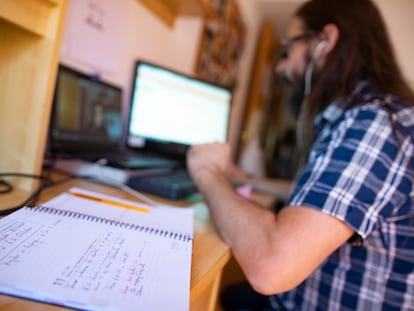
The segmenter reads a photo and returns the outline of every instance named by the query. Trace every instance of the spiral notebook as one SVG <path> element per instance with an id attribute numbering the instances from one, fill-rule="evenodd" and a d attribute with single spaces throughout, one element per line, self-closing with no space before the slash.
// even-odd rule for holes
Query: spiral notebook
<path id="1" fill-rule="evenodd" d="M 193 213 L 192 208 L 152 207 L 76 188 L 68 193 L 64 193 L 36 208 L 25 207 L 0 220 L 0 293 L 82 310 L 189 310 L 190 279 L 193 233 Z"/>

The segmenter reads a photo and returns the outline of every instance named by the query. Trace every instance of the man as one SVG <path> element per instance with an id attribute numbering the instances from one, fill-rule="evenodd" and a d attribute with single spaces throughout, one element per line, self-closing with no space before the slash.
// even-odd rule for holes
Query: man
<path id="1" fill-rule="evenodd" d="M 277 70 L 304 99 L 300 111 L 298 130 L 300 142 L 307 160 L 292 188 L 289 183 L 275 180 L 271 182 L 249 180 L 254 184 L 266 186 L 281 198 L 287 199 L 285 207 L 275 214 L 243 199 L 233 190 L 232 180 L 245 178 L 234 165 L 229 144 L 207 144 L 193 147 L 188 153 L 188 167 L 209 207 L 212 218 L 222 238 L 229 246 L 253 289 L 266 299 L 268 306 L 281 310 L 414 310 L 414 218 L 413 195 L 414 165 L 414 95 L 404 80 L 396 62 L 383 20 L 371 0 L 312 0 L 302 5 L 291 21 L 284 44 L 285 58 L 280 60 Z M 234 309 L 259 308 L 243 305 L 246 299 L 240 298 L 240 305 L 230 307 Z"/>

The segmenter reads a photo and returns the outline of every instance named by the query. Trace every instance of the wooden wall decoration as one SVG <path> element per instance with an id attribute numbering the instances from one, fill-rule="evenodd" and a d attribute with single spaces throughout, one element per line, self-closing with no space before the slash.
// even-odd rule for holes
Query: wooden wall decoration
<path id="1" fill-rule="evenodd" d="M 242 20 L 235 0 L 201 0 L 207 14 L 204 24 L 195 71 L 198 76 L 203 79 L 226 87 L 232 88 L 235 86 L 239 62 L 243 49 L 245 37 L 245 28 Z"/>

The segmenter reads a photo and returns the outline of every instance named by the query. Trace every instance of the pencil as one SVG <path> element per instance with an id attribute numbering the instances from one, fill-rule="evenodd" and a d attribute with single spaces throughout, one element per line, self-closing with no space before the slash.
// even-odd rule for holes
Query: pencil
<path id="1" fill-rule="evenodd" d="M 137 206 L 116 201 L 103 198 L 101 198 L 89 195 L 71 191 L 69 191 L 69 194 L 78 197 L 90 200 L 95 201 L 109 205 L 110 205 L 123 208 L 140 212 L 145 213 L 149 213 L 149 209 L 144 207 Z"/>

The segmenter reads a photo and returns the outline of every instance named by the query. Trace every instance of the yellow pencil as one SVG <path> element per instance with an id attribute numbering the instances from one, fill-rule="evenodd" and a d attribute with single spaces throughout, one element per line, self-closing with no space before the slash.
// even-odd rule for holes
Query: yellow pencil
<path id="1" fill-rule="evenodd" d="M 78 197 L 86 199 L 91 200 L 110 205 L 118 207 L 120 207 L 136 211 L 144 213 L 149 213 L 149 209 L 142 207 L 137 206 L 124 203 L 103 198 L 96 197 L 76 192 L 70 191 L 69 194 Z"/>

